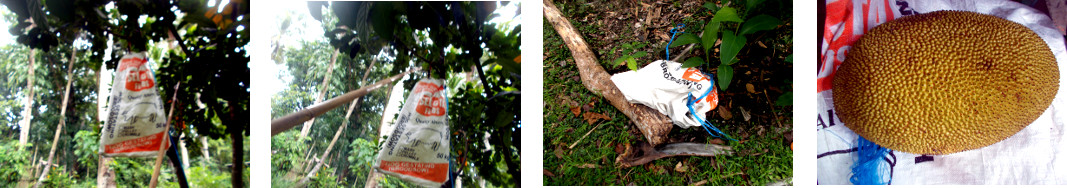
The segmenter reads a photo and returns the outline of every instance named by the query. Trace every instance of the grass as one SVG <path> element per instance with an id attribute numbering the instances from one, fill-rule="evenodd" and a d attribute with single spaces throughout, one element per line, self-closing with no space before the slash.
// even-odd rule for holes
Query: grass
<path id="1" fill-rule="evenodd" d="M 660 159 L 645 165 L 621 169 L 615 165 L 615 158 L 620 154 L 616 151 L 618 146 L 645 140 L 628 119 L 604 99 L 586 90 L 580 80 L 578 70 L 569 51 L 547 20 L 543 25 L 545 50 L 543 91 L 545 97 L 543 154 L 545 175 L 542 184 L 547 185 L 752 185 L 763 185 L 792 178 L 792 150 L 785 136 L 792 133 L 790 117 L 782 129 L 755 122 L 712 120 L 715 125 L 740 141 L 724 144 L 733 147 L 734 154 L 714 157 L 676 157 Z M 600 121 L 600 127 L 592 130 L 597 124 L 590 124 L 571 112 L 565 100 L 571 100 L 579 104 L 595 103 L 588 111 L 606 115 L 612 119 Z M 604 32 L 592 24 L 581 25 L 571 15 L 585 15 L 594 9 L 582 8 L 585 3 L 570 3 L 556 7 L 570 7 L 575 10 L 561 9 L 584 34 Z M 670 135 L 706 135 L 702 129 L 683 129 L 675 127 Z M 608 45 L 596 38 L 584 37 L 591 46 Z M 600 56 L 601 65 L 606 66 L 614 57 Z M 713 139 L 698 138 L 695 142 L 711 143 Z M 646 59 L 663 58 L 660 54 Z M 567 148 L 575 142 L 579 143 L 572 149 Z M 650 51 L 650 55 L 663 52 L 661 51 Z M 791 117 L 791 111 L 781 115 Z M 579 141 L 587 132 L 591 134 Z M 632 35 L 632 30 L 623 33 Z M 790 108 L 774 107 L 779 110 Z"/>

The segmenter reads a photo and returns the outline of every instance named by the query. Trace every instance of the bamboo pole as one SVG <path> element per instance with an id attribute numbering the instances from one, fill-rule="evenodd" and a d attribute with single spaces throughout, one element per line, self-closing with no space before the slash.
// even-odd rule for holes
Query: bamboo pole
<path id="1" fill-rule="evenodd" d="M 349 118 L 351 117 L 352 113 L 355 108 L 360 106 L 364 98 L 360 96 L 358 100 L 353 100 L 349 106 L 346 112 L 344 120 L 345 120 L 335 133 L 330 143 L 324 152 L 321 158 L 326 159 L 332 150 L 332 146 L 333 147 L 343 131 L 349 124 Z M 321 160 L 323 161 L 319 161 L 303 179 L 299 181 L 298 185 L 302 185 L 309 181 L 309 179 L 321 169 L 326 160 Z M 372 59 L 370 64 L 366 66 L 364 74 L 359 83 L 361 84 L 365 83 L 371 69 L 373 69 L 377 59 Z M 357 113 L 357 120 L 359 115 Z"/>
<path id="2" fill-rule="evenodd" d="M 176 102 L 176 97 L 178 94 L 178 90 L 180 86 L 180 82 L 174 85 L 174 92 L 172 96 L 171 104 L 163 132 L 163 138 L 161 138 L 160 144 L 155 161 L 152 175 L 149 186 L 151 188 L 155 188 L 158 183 L 158 177 L 164 155 L 167 147 L 166 147 L 169 143 L 169 133 L 170 128 L 171 120 Z"/>
<path id="3" fill-rule="evenodd" d="M 336 50 L 331 59 L 330 64 L 327 70 L 322 83 L 320 83 L 321 87 L 320 91 L 315 99 L 315 104 L 321 103 L 324 99 L 326 92 L 328 89 L 332 74 L 335 65 L 334 65 L 339 54 L 339 50 Z M 305 122 L 301 130 L 301 132 L 298 138 L 298 141 L 302 141 L 307 135 L 310 131 L 310 129 L 315 121 L 314 116 L 312 118 Z"/>
<path id="4" fill-rule="evenodd" d="M 316 104 L 299 111 L 291 113 L 279 118 L 273 119 L 271 123 L 271 136 L 273 136 L 290 129 L 297 125 L 310 119 L 323 114 L 328 111 L 338 107 L 357 98 L 365 95 L 372 91 L 382 87 L 384 84 L 389 84 L 418 69 L 416 68 L 388 78 L 371 85 L 344 94 L 321 103 Z"/>
<path id="5" fill-rule="evenodd" d="M 70 87 L 73 81 L 73 76 L 72 72 L 76 49 L 72 47 L 71 50 L 71 58 L 68 64 L 67 71 L 67 82 L 60 111 L 60 118 L 61 120 L 57 126 L 47 162 L 45 167 L 40 176 L 38 180 L 34 185 L 34 188 L 39 187 L 51 169 L 46 165 L 51 165 L 54 157 L 56 147 L 58 143 L 59 138 L 61 135 L 63 126 L 65 125 L 65 113 L 69 98 Z"/>

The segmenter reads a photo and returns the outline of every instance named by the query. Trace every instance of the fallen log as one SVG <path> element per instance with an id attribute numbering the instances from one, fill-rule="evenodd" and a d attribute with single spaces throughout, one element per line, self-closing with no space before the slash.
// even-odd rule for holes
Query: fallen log
<path id="1" fill-rule="evenodd" d="M 561 13 L 550 0 L 543 0 L 544 6 L 543 10 L 545 18 L 550 23 L 560 36 L 571 52 L 578 68 L 583 85 L 590 91 L 605 98 L 615 107 L 632 121 L 653 146 L 665 143 L 667 135 L 673 127 L 670 118 L 647 106 L 628 102 L 625 97 L 612 81 L 609 74 L 600 66 L 597 59 L 579 33 Z"/>

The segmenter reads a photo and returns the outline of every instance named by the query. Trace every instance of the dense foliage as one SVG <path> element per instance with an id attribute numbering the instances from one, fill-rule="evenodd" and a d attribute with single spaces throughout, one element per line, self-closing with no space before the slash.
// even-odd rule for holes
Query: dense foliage
<path id="1" fill-rule="evenodd" d="M 459 175 L 466 186 L 514 186 L 519 184 L 519 152 L 520 118 L 519 114 L 520 80 L 519 65 L 520 27 L 487 21 L 498 16 L 496 2 L 309 2 L 310 19 L 295 15 L 286 16 L 281 22 L 282 35 L 300 35 L 286 32 L 301 32 L 287 27 L 318 19 L 326 36 L 320 40 L 302 41 L 294 47 L 275 41 L 272 59 L 289 68 L 280 72 L 282 76 L 291 80 L 284 90 L 272 96 L 272 117 L 279 117 L 311 105 L 319 91 L 325 90 L 328 99 L 416 67 L 425 71 L 411 74 L 404 80 L 403 91 L 408 92 L 417 80 L 427 77 L 445 79 L 448 91 L 453 164 L 458 164 L 452 172 Z M 371 167 L 379 146 L 378 129 L 383 120 L 390 122 L 395 116 L 381 117 L 390 93 L 389 89 L 383 88 L 370 93 L 347 121 L 349 125 L 326 160 L 329 167 L 315 173 L 309 186 L 363 186 L 371 172 Z M 308 162 L 316 159 L 326 148 L 333 135 L 346 120 L 344 116 L 346 104 L 317 117 L 306 140 L 298 140 L 298 131 L 283 132 L 272 137 L 272 166 L 274 173 L 273 186 L 281 187 L 294 184 L 282 177 L 289 171 L 307 172 Z M 411 186 L 406 182 L 387 175 L 376 183 L 384 187 Z M 321 83 L 329 66 L 334 66 L 331 82 L 322 87 Z M 341 52 L 335 64 L 329 65 L 334 50 Z M 365 81 L 359 81 L 368 67 L 373 67 Z"/>
<path id="2" fill-rule="evenodd" d="M 47 154 L 57 121 L 67 121 L 68 127 L 61 133 L 57 156 L 58 163 L 71 166 L 56 173 L 71 173 L 65 176 L 75 180 L 85 177 L 95 177 L 95 150 L 85 150 L 91 146 L 73 140 L 90 138 L 90 134 L 79 131 L 91 131 L 101 123 L 96 113 L 97 80 L 102 66 L 114 69 L 119 58 L 129 52 L 148 51 L 153 60 L 160 64 L 156 73 L 157 85 L 166 106 L 177 105 L 172 122 L 175 134 L 184 133 L 186 145 L 195 148 L 201 144 L 197 138 L 205 135 L 213 140 L 229 138 L 220 146 L 228 148 L 245 148 L 248 127 L 249 69 L 245 47 L 249 39 L 249 2 L 240 0 L 231 1 L 227 4 L 208 4 L 202 0 L 105 1 L 71 0 L 27 1 L 7 0 L 0 2 L 15 15 L 6 15 L 6 19 L 13 24 L 8 31 L 17 38 L 19 44 L 39 51 L 36 66 L 27 67 L 26 47 L 4 47 L 0 50 L 17 51 L 5 61 L 3 73 L 8 76 L 0 95 L 0 102 L 11 103 L 26 95 L 19 88 L 25 86 L 25 68 L 37 69 L 36 95 L 35 109 L 30 142 L 35 144 L 32 150 Z M 232 185 L 238 187 L 247 182 L 245 167 L 247 148 L 227 156 L 219 156 L 231 161 L 207 166 L 221 166 L 232 165 Z M 67 76 L 65 72 L 70 56 L 76 56 L 73 69 L 74 79 L 66 117 L 57 117 Z M 138 169 L 151 162 L 138 159 L 116 159 L 110 166 L 114 169 Z M 21 103 L 0 111 L 4 117 L 0 121 L 18 121 Z M 119 178 L 125 175 L 142 175 L 139 170 L 122 170 Z M 19 129 L 12 122 L 1 129 L 5 132 Z M 212 167 L 201 171 L 220 172 Z M 201 152 L 197 149 L 190 149 L 194 155 Z M 82 153 L 70 148 L 83 148 Z M 177 101 L 168 100 L 176 94 Z M 180 82 L 180 90 L 173 89 Z M 139 182 L 148 182 L 134 177 Z"/>
<path id="3" fill-rule="evenodd" d="M 476 72 L 481 85 L 469 82 L 460 86 L 455 96 L 451 96 L 449 104 L 449 117 L 453 132 L 452 140 L 453 152 L 464 178 L 472 178 L 476 174 L 496 185 L 518 185 L 519 177 L 512 174 L 519 174 L 519 147 L 520 107 L 519 38 L 520 28 L 506 28 L 486 21 L 495 16 L 496 2 L 336 2 L 327 6 L 336 14 L 338 21 L 334 26 L 326 25 L 326 36 L 334 47 L 350 56 L 386 49 L 395 53 L 394 73 L 405 70 L 411 61 L 429 71 L 429 77 L 444 78 L 465 72 Z M 309 7 L 313 15 L 325 4 L 309 3 Z M 409 89 L 415 78 L 404 85 Z"/>

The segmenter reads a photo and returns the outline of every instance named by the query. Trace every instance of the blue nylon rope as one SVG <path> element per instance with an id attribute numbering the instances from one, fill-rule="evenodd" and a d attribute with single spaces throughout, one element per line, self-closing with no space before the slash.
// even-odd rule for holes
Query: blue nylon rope
<path id="1" fill-rule="evenodd" d="M 701 100 L 708 96 L 714 88 L 715 83 L 713 77 L 708 77 L 711 87 L 702 95 L 698 98 L 694 99 L 692 93 L 688 93 L 687 102 L 686 106 L 688 107 L 689 113 L 693 115 L 694 118 L 701 122 L 702 126 L 709 135 L 719 138 L 724 138 L 733 141 L 738 141 L 731 138 L 726 134 L 717 128 L 709 122 L 697 116 L 693 106 L 696 102 Z M 717 135 L 711 132 L 713 131 L 719 135 Z M 704 75 L 710 75 L 705 73 L 704 73 Z"/>
<path id="2" fill-rule="evenodd" d="M 888 165 L 884 163 L 883 158 L 884 155 L 888 154 L 889 150 L 874 143 L 862 137 L 858 137 L 856 144 L 857 144 L 856 160 L 851 169 L 852 173 L 849 181 L 855 185 L 885 185 L 889 182 L 883 178 L 881 174 L 885 171 L 888 171 Z"/>
<path id="3" fill-rule="evenodd" d="M 670 32 L 672 35 L 667 46 L 665 47 L 666 51 L 666 56 L 669 61 L 670 57 L 670 54 L 669 49 L 671 44 L 672 44 L 675 37 L 677 33 L 683 33 L 685 32 L 679 30 L 685 27 L 685 24 L 681 23 L 680 23 L 670 30 Z"/>

